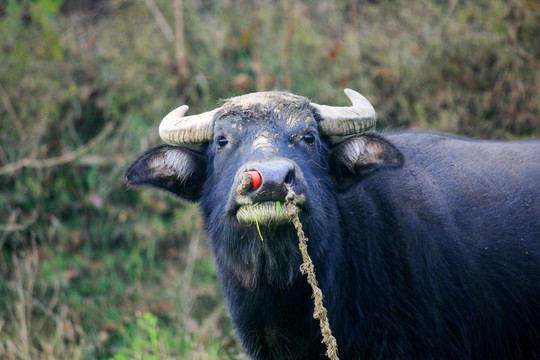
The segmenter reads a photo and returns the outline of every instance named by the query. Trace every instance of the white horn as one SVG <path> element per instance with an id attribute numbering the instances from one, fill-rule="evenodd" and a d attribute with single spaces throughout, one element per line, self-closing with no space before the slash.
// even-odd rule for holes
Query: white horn
<path id="1" fill-rule="evenodd" d="M 312 106 L 317 109 L 322 119 L 318 124 L 323 134 L 330 136 L 345 136 L 357 134 L 374 128 L 376 120 L 376 114 L 374 108 L 366 98 L 359 93 L 351 89 L 346 88 L 344 91 L 346 95 L 352 102 L 352 106 L 346 107 L 336 107 L 311 103 Z"/>
<path id="2" fill-rule="evenodd" d="M 189 108 L 186 104 L 172 111 L 164 117 L 159 126 L 159 134 L 163 141 L 170 144 L 181 145 L 187 145 L 207 142 L 212 139 L 213 125 L 213 117 L 219 108 L 210 111 L 195 115 L 188 116 L 184 116 Z"/>

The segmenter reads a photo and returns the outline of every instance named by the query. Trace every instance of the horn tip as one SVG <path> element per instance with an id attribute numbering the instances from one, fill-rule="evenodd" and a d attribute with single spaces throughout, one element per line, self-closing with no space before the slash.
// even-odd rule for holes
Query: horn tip
<path id="1" fill-rule="evenodd" d="M 352 89 L 348 88 L 344 88 L 344 92 L 348 97 L 350 96 L 354 96 L 355 94 L 359 94 L 358 92 Z"/>
<path id="2" fill-rule="evenodd" d="M 344 92 L 349 99 L 354 103 L 360 101 L 367 101 L 367 99 L 362 95 L 358 92 L 349 88 L 345 88 L 344 91 Z"/>
<path id="3" fill-rule="evenodd" d="M 183 105 L 168 113 L 162 120 L 159 126 L 158 132 L 161 139 L 170 144 L 170 138 L 168 135 L 171 129 L 171 127 L 179 118 L 183 117 L 189 108 L 189 105 Z"/>
<path id="4" fill-rule="evenodd" d="M 182 116 L 189 110 L 189 106 L 187 105 L 183 105 L 173 110 L 172 113 L 176 114 L 174 115 Z"/>
<path id="5" fill-rule="evenodd" d="M 356 91 L 349 88 L 345 88 L 344 91 L 346 95 L 351 101 L 354 106 L 359 105 L 361 105 L 367 108 L 371 108 L 374 111 L 373 107 L 367 98 Z"/>

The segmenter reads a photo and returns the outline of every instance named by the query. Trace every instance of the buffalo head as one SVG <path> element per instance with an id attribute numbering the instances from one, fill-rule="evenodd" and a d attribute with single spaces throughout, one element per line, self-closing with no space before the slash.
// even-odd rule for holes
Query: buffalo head
<path id="1" fill-rule="evenodd" d="M 152 185 L 169 191 L 186 200 L 200 201 L 206 228 L 220 273 L 227 272 L 245 287 L 253 287 L 261 280 L 284 286 L 299 276 L 300 259 L 294 229 L 287 221 L 284 203 L 288 185 L 298 196 L 302 222 L 308 235 L 313 234 L 325 241 L 315 241 L 310 245 L 311 257 L 316 258 L 322 256 L 334 245 L 332 231 L 337 226 L 339 210 L 335 198 L 335 193 L 353 184 L 354 179 L 382 166 L 394 166 L 400 163 L 400 154 L 388 142 L 372 134 L 364 134 L 375 125 L 375 112 L 370 103 L 359 93 L 346 88 L 345 92 L 353 104 L 349 107 L 335 107 L 316 104 L 303 97 L 284 92 L 265 92 L 249 94 L 226 100 L 219 108 L 198 115 L 184 116 L 188 109 L 186 104 L 169 113 L 162 121 L 159 132 L 162 139 L 170 144 L 151 149 L 139 158 L 127 171 L 127 179 L 130 185 Z M 242 175 L 248 172 L 257 175 L 257 183 L 246 191 L 238 192 Z"/>

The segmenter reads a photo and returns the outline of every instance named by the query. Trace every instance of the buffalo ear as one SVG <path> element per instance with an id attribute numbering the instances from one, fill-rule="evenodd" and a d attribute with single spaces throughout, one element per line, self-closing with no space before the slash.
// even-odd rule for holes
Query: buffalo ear
<path id="1" fill-rule="evenodd" d="M 344 190 L 348 188 L 371 173 L 382 168 L 397 168 L 402 166 L 404 162 L 404 158 L 401 152 L 393 145 L 381 136 L 369 133 L 355 136 L 348 138 L 336 146 L 330 153 L 330 171 L 338 190 Z"/>
<path id="2" fill-rule="evenodd" d="M 200 154 L 189 149 L 167 145 L 151 148 L 135 161 L 126 171 L 126 179 L 129 186 L 151 186 L 166 190 L 171 192 L 186 200 L 197 201 L 201 196 L 206 177 L 206 169 L 204 157 Z"/>

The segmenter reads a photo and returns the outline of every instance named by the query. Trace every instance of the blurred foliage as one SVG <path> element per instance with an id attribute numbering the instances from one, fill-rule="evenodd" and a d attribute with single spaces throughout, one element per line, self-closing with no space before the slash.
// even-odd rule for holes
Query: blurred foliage
<path id="1" fill-rule="evenodd" d="M 260 90 L 286 89 L 325 104 L 346 105 L 343 87 L 355 88 L 370 99 L 379 114 L 379 128 L 416 128 L 441 130 L 480 138 L 523 139 L 540 137 L 540 4 L 539 0 L 420 1 L 336 0 L 300 1 L 184 0 L 184 30 L 188 80 L 180 82 L 175 47 L 173 2 L 164 0 L 7 0 L 0 3 L 0 339 L 0 359 L 182 358 L 199 359 L 243 358 L 219 294 L 215 271 L 208 255 L 196 207 L 153 190 L 133 191 L 124 188 L 123 171 L 129 163 L 150 146 L 158 144 L 157 126 L 161 117 L 177 105 L 188 103 L 193 113 L 214 107 L 218 99 Z"/>

